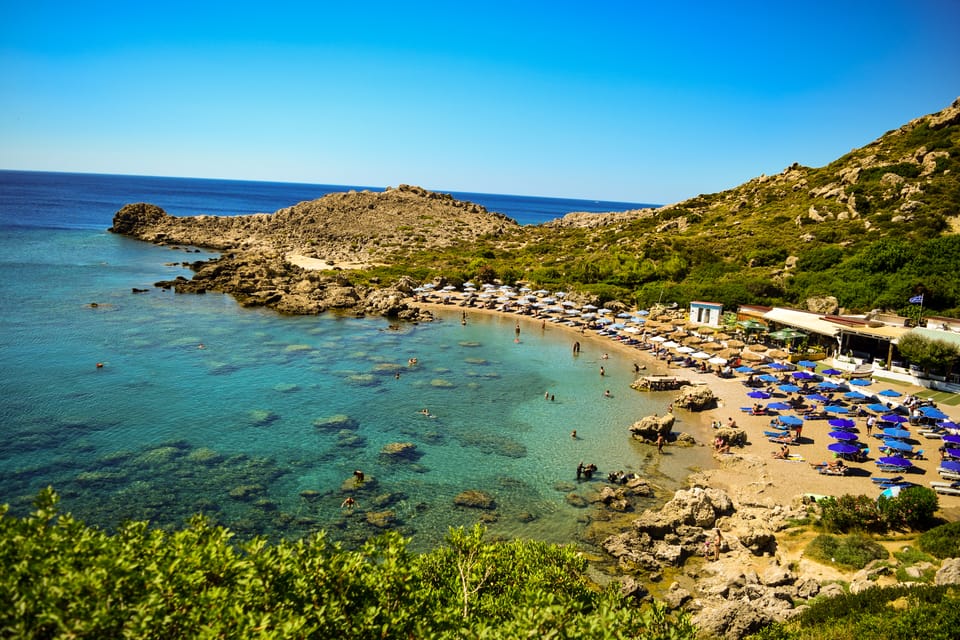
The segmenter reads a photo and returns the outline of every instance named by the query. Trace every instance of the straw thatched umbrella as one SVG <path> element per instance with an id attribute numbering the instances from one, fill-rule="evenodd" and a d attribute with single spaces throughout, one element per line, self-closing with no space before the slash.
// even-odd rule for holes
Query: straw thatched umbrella
<path id="1" fill-rule="evenodd" d="M 747 349 L 742 351 L 740 355 L 743 360 L 753 361 L 758 362 L 763 360 L 765 358 L 762 354 Z"/>
<path id="2" fill-rule="evenodd" d="M 740 349 L 746 346 L 744 342 L 735 339 L 731 339 L 726 341 L 727 347 L 732 348 Z"/>
<path id="3" fill-rule="evenodd" d="M 714 335 L 714 339 L 720 341 L 732 339 L 730 338 L 733 337 L 723 332 L 719 332 Z"/>
<path id="4" fill-rule="evenodd" d="M 718 342 L 707 342 L 709 343 L 704 343 L 700 345 L 702 349 L 705 349 L 713 351 L 719 351 L 725 348 L 722 343 Z"/>
<path id="5" fill-rule="evenodd" d="M 696 345 L 702 343 L 703 341 L 702 339 L 696 336 L 689 336 L 683 339 L 683 343 L 687 345 Z"/>
<path id="6" fill-rule="evenodd" d="M 740 350 L 727 348 L 718 352 L 717 355 L 725 358 L 731 360 L 741 355 Z"/>
<path id="7" fill-rule="evenodd" d="M 766 352 L 768 348 L 766 345 L 758 344 L 754 344 L 747 347 L 748 350 L 760 353 Z"/>
<path id="8" fill-rule="evenodd" d="M 766 351 L 766 355 L 771 358 L 778 359 L 789 359 L 790 354 L 784 351 L 780 350 L 771 350 L 767 352 Z"/>

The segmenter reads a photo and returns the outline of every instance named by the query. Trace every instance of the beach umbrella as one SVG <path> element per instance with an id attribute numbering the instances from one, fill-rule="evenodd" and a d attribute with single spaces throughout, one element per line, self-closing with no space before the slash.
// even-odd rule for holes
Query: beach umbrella
<path id="1" fill-rule="evenodd" d="M 770 394 L 766 392 L 758 390 L 754 390 L 747 393 L 748 397 L 756 399 L 766 399 L 770 398 Z"/>
<path id="2" fill-rule="evenodd" d="M 708 359 L 708 363 L 715 365 L 724 365 L 728 363 L 727 359 L 718 356 L 714 356 Z"/>
<path id="3" fill-rule="evenodd" d="M 856 379 L 850 380 L 849 384 L 857 386 L 868 386 L 873 383 L 871 379 L 865 378 L 854 378 Z"/>
<path id="4" fill-rule="evenodd" d="M 960 445 L 960 435 L 947 434 L 942 437 L 943 441 L 950 444 L 956 444 Z"/>
<path id="5" fill-rule="evenodd" d="M 687 346 L 680 346 L 675 350 L 679 353 L 689 354 L 694 352 L 696 350 L 691 347 Z"/>
<path id="6" fill-rule="evenodd" d="M 956 460 L 960 460 L 960 449 L 956 448 L 945 448 L 945 454 L 951 458 Z"/>
<path id="7" fill-rule="evenodd" d="M 898 414 L 889 414 L 887 415 L 882 415 L 879 419 L 885 422 L 898 423 L 904 423 L 909 421 L 907 418 Z"/>
<path id="8" fill-rule="evenodd" d="M 616 314 L 617 319 L 618 318 L 625 319 L 631 318 L 633 317 L 631 313 L 627 312 L 623 312 Z"/>
<path id="9" fill-rule="evenodd" d="M 911 432 L 907 430 L 903 429 L 895 428 L 887 428 L 882 431 L 884 436 L 891 438 L 908 438 L 911 436 Z"/>
<path id="10" fill-rule="evenodd" d="M 671 340 L 671 341 L 664 342 L 662 345 L 664 348 L 671 349 L 676 348 L 680 346 L 679 343 L 675 342 Z"/>
<path id="11" fill-rule="evenodd" d="M 815 368 L 817 365 L 817 363 L 813 361 L 807 360 L 800 360 L 797 364 L 800 366 L 808 368 Z"/>
<path id="12" fill-rule="evenodd" d="M 846 393 L 845 392 L 844 397 L 851 400 L 864 400 L 868 397 L 857 391 L 850 391 Z"/>
<path id="13" fill-rule="evenodd" d="M 768 365 L 771 369 L 779 371 L 789 370 L 790 366 L 779 362 L 775 362 Z"/>
<path id="14" fill-rule="evenodd" d="M 784 351 L 780 350 L 771 350 L 766 353 L 767 357 L 778 359 L 788 359 L 790 356 L 790 354 Z"/>
<path id="15" fill-rule="evenodd" d="M 829 402 L 829 398 L 820 394 L 813 393 L 815 394 L 810 394 L 806 396 L 807 399 L 812 401 L 824 403 Z"/>
<path id="16" fill-rule="evenodd" d="M 775 383 L 779 380 L 775 376 L 768 374 L 763 374 L 759 376 L 758 375 L 757 379 L 764 382 L 769 383 Z"/>
<path id="17" fill-rule="evenodd" d="M 913 466 L 912 462 L 900 456 L 887 456 L 885 457 L 880 457 L 876 462 L 882 465 L 900 467 L 907 470 Z"/>
<path id="18" fill-rule="evenodd" d="M 901 393 L 891 389 L 886 389 L 879 392 L 879 395 L 889 397 L 898 397 L 902 395 Z"/>
<path id="19" fill-rule="evenodd" d="M 796 385 L 790 384 L 782 384 L 777 387 L 781 390 L 786 393 L 794 393 L 800 391 L 800 387 Z"/>
<path id="20" fill-rule="evenodd" d="M 857 435 L 846 431 L 830 431 L 827 435 L 832 438 L 836 440 L 845 441 L 855 441 L 859 438 Z"/>
<path id="21" fill-rule="evenodd" d="M 913 452 L 913 447 L 909 444 L 905 442 L 893 439 L 884 440 L 884 446 L 888 449 L 892 449 L 898 451 L 909 452 Z"/>
<path id="22" fill-rule="evenodd" d="M 894 498 L 898 496 L 901 491 L 905 489 L 916 485 L 912 483 L 906 483 L 904 484 L 897 484 L 889 486 L 881 492 L 881 496 L 888 498 Z"/>
<path id="23" fill-rule="evenodd" d="M 938 471 L 939 472 L 960 473 L 960 461 L 946 460 L 941 461 Z"/>
<path id="24" fill-rule="evenodd" d="M 598 313 L 602 315 L 612 313 L 612 310 L 608 308 L 601 308 L 597 310 Z"/>
<path id="25" fill-rule="evenodd" d="M 692 352 L 691 357 L 697 359 L 709 359 L 712 355 L 708 353 L 703 351 L 699 351 L 697 352 L 693 353 Z"/>
<path id="26" fill-rule="evenodd" d="M 742 348 L 746 346 L 744 342 L 735 339 L 731 339 L 726 341 L 727 347 L 732 348 Z"/>
<path id="27" fill-rule="evenodd" d="M 943 421 L 939 423 L 939 427 L 946 429 L 956 429 L 960 428 L 960 425 L 957 424 L 951 421 Z"/>
<path id="28" fill-rule="evenodd" d="M 756 371 L 749 366 L 743 365 L 736 368 L 735 370 L 737 373 L 748 374 L 752 374 Z"/>
<path id="29" fill-rule="evenodd" d="M 822 409 L 826 412 L 831 413 L 844 414 L 849 413 L 849 409 L 845 407 L 840 406 L 836 405 L 827 405 Z"/>
<path id="30" fill-rule="evenodd" d="M 848 455 L 856 453 L 860 450 L 858 446 L 844 442 L 836 442 L 827 446 L 827 449 L 832 452 L 844 455 Z"/>
<path id="31" fill-rule="evenodd" d="M 887 406 L 880 403 L 873 403 L 866 405 L 866 408 L 871 411 L 878 413 L 883 413 L 889 411 L 889 409 Z"/>
<path id="32" fill-rule="evenodd" d="M 840 375 L 843 371 L 832 368 L 830 368 L 822 371 L 821 373 L 825 375 Z"/>
<path id="33" fill-rule="evenodd" d="M 742 321 L 738 321 L 736 324 L 741 328 L 747 332 L 759 332 L 764 331 L 768 328 L 764 323 L 751 319 Z"/>
<path id="34" fill-rule="evenodd" d="M 667 341 L 666 337 L 660 336 L 654 336 L 650 338 L 650 342 L 663 343 Z"/>
<path id="35" fill-rule="evenodd" d="M 809 380 L 814 378 L 813 374 L 806 371 L 796 371 L 791 374 L 795 379 L 804 380 Z"/>
<path id="36" fill-rule="evenodd" d="M 854 420 L 843 418 L 836 418 L 828 420 L 828 424 L 829 426 L 842 429 L 853 428 L 855 424 Z"/>
<path id="37" fill-rule="evenodd" d="M 791 416 L 779 416 L 778 419 L 780 423 L 789 426 L 794 426 L 803 425 L 803 420 L 795 416 Z"/>
<path id="38" fill-rule="evenodd" d="M 744 350 L 741 354 L 741 360 L 748 360 L 758 362 L 763 360 L 763 356 L 755 352 L 748 350 Z"/>
<path id="39" fill-rule="evenodd" d="M 782 402 L 776 402 L 767 404 L 767 409 L 772 410 L 779 411 L 786 410 L 790 409 L 790 405 Z"/>
<path id="40" fill-rule="evenodd" d="M 731 336 L 725 333 L 721 332 L 718 332 L 714 334 L 714 339 L 720 341 L 728 340 L 732 337 Z"/>
<path id="41" fill-rule="evenodd" d="M 835 390 L 839 388 L 838 385 L 829 381 L 824 381 L 818 384 L 818 388 L 822 390 Z"/>
<path id="42" fill-rule="evenodd" d="M 926 406 L 919 409 L 920 413 L 924 415 L 925 417 L 940 420 L 945 420 L 949 417 L 941 411 L 935 407 Z"/>
<path id="43" fill-rule="evenodd" d="M 786 341 L 807 336 L 804 332 L 788 327 L 768 333 L 768 337 L 772 338 L 776 340 Z"/>

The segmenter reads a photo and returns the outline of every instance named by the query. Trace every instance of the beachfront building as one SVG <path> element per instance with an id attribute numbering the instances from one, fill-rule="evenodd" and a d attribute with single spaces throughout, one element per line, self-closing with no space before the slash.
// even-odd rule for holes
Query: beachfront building
<path id="1" fill-rule="evenodd" d="M 716 328 L 721 327 L 721 321 L 723 308 L 722 304 L 718 303 L 699 301 L 691 301 L 690 306 L 689 321 L 694 324 L 704 325 Z"/>
<path id="2" fill-rule="evenodd" d="M 848 315 L 821 314 L 793 309 L 774 307 L 760 313 L 759 307 L 738 310 L 738 318 L 753 319 L 759 316 L 768 326 L 767 339 L 781 335 L 793 335 L 792 340 L 784 341 L 791 354 L 791 360 L 827 360 L 832 367 L 854 374 L 859 372 L 882 371 L 884 376 L 924 386 L 960 389 L 960 373 L 942 372 L 928 380 L 921 380 L 922 372 L 905 361 L 897 350 L 897 343 L 905 335 L 912 332 L 932 340 L 938 340 L 960 345 L 960 320 L 940 317 L 927 319 L 927 327 L 913 327 L 907 318 L 890 314 Z"/>

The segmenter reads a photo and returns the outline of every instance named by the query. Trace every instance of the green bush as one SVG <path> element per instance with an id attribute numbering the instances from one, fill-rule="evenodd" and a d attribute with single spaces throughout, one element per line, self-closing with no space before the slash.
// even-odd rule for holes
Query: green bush
<path id="1" fill-rule="evenodd" d="M 919 486 L 915 486 L 904 489 L 896 496 L 891 499 L 881 495 L 878 501 L 878 508 L 888 527 L 895 529 L 901 529 L 905 527 L 917 530 L 928 526 L 939 506 L 938 495 L 931 489 Z"/>
<path id="2" fill-rule="evenodd" d="M 960 557 L 960 521 L 945 524 L 935 527 L 921 534 L 918 540 L 918 544 L 921 550 L 938 558 Z"/>
<path id="3" fill-rule="evenodd" d="M 868 496 L 845 494 L 837 498 L 829 497 L 820 501 L 821 509 L 821 518 L 820 523 L 827 531 L 836 532 L 860 531 L 879 532 L 885 531 L 886 527 L 876 501 Z"/>
<path id="4" fill-rule="evenodd" d="M 877 559 L 886 559 L 889 555 L 885 548 L 869 538 L 860 534 L 852 534 L 842 537 L 826 534 L 821 534 L 809 543 L 805 553 L 817 560 L 857 569 L 862 569 L 870 562 Z"/>
<path id="5" fill-rule="evenodd" d="M 151 530 L 145 522 L 126 523 L 113 536 L 57 512 L 57 495 L 49 488 L 38 495 L 35 512 L 21 519 L 8 516 L 6 505 L 0 511 L 0 638 L 399 638 L 602 638 L 642 637 L 657 640 L 692 640 L 695 630 L 685 613 L 674 617 L 660 604 L 642 609 L 623 598 L 614 586 L 601 591 L 586 578 L 586 561 L 571 547 L 524 541 L 485 543 L 482 528 L 452 531 L 445 546 L 424 555 L 411 554 L 399 534 L 388 533 L 351 552 L 327 543 L 323 533 L 306 540 L 269 543 L 262 538 L 235 545 L 232 533 L 195 516 L 186 529 L 170 532 Z"/>

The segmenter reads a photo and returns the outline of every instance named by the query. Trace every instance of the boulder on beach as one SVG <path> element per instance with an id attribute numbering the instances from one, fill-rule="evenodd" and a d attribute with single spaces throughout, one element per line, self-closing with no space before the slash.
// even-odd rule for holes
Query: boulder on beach
<path id="1" fill-rule="evenodd" d="M 629 428 L 634 439 L 649 443 L 655 443 L 661 434 L 667 439 L 676 420 L 671 412 L 663 416 L 654 415 L 645 417 L 636 422 Z"/>
<path id="2" fill-rule="evenodd" d="M 673 402 L 674 406 L 692 411 L 701 411 L 715 408 L 717 405 L 717 399 L 710 387 L 706 385 L 688 385 L 681 387 L 678 395 Z"/>

